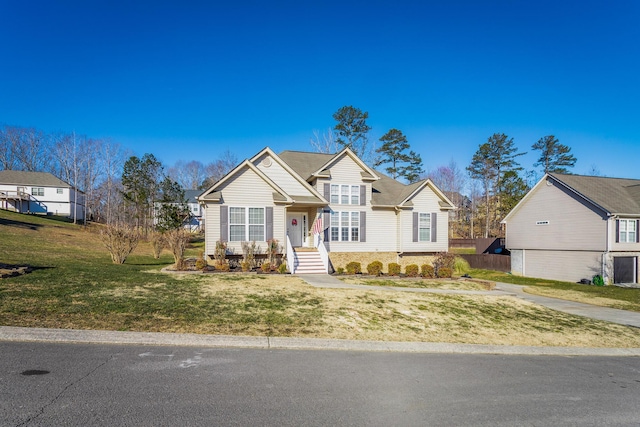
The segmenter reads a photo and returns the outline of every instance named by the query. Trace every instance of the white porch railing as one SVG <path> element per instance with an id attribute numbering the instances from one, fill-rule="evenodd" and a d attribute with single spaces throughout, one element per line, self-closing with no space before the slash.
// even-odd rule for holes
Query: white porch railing
<path id="1" fill-rule="evenodd" d="M 329 273 L 329 259 L 328 252 L 325 246 L 323 241 L 320 239 L 320 235 L 319 234 L 314 236 L 314 243 L 316 243 L 316 249 L 317 247 L 319 253 L 322 260 L 323 265 L 326 272 Z"/>
<path id="2" fill-rule="evenodd" d="M 299 262 L 297 258 L 289 237 L 287 233 L 286 240 L 286 244 L 287 266 L 291 274 L 295 274 Z"/>

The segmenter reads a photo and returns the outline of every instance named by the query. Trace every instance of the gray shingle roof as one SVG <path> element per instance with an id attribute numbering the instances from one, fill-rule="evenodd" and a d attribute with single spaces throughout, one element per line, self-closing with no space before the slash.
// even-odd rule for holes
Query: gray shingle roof
<path id="1" fill-rule="evenodd" d="M 312 153 L 308 152 L 290 151 L 286 150 L 277 155 L 301 177 L 306 180 L 321 167 L 332 159 L 336 154 Z"/>
<path id="2" fill-rule="evenodd" d="M 373 190 L 372 197 L 372 204 L 375 206 L 396 206 L 401 203 L 424 182 L 422 181 L 406 185 L 380 172 L 375 171 L 379 179 L 372 183 Z M 316 153 L 293 151 L 284 151 L 277 155 L 294 170 L 299 175 L 304 179 L 307 180 L 324 165 L 337 155 L 335 154 Z"/>
<path id="3" fill-rule="evenodd" d="M 581 195 L 611 214 L 619 214 L 636 215 L 640 214 L 640 180 L 635 179 L 613 178 L 590 176 L 558 174 L 548 174 L 553 178 L 563 183 L 577 193 Z"/>
<path id="4" fill-rule="evenodd" d="M 50 173 L 42 172 L 32 172 L 8 170 L 2 170 L 0 173 L 0 184 L 32 186 L 62 187 L 66 188 L 70 188 L 71 186 Z"/>

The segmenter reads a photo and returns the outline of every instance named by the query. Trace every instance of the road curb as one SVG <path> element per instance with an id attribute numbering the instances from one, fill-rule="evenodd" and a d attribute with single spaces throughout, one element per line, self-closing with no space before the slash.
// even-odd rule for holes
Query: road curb
<path id="1" fill-rule="evenodd" d="M 0 341 L 101 344 L 149 345 L 158 346 L 193 346 L 198 347 L 284 349 L 293 350 L 318 350 L 419 353 L 458 354 L 528 355 L 567 356 L 640 356 L 640 348 L 596 348 L 562 347 L 511 346 L 495 345 L 413 342 L 399 342 L 340 340 L 309 338 L 232 336 L 146 332 L 112 331 L 34 328 L 0 326 Z"/>

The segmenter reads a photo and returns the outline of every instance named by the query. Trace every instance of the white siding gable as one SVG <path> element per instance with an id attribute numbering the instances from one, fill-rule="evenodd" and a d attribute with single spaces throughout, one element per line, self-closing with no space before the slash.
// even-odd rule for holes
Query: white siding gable
<path id="1" fill-rule="evenodd" d="M 277 185 L 290 196 L 313 196 L 313 194 L 299 181 L 293 176 L 282 166 L 267 153 L 257 159 L 254 163 L 259 169 L 262 172 Z"/>
<path id="2" fill-rule="evenodd" d="M 401 215 L 400 238 L 400 252 L 439 252 L 448 250 L 448 211 L 441 210 L 439 203 L 441 199 L 429 186 L 426 186 L 409 200 L 413 203 L 413 209 L 409 210 L 402 210 Z M 414 213 L 425 213 L 436 214 L 435 226 L 436 230 L 436 241 L 426 242 L 422 241 L 416 242 L 413 241 L 413 217 Z M 434 222 L 432 217 L 432 227 Z"/>

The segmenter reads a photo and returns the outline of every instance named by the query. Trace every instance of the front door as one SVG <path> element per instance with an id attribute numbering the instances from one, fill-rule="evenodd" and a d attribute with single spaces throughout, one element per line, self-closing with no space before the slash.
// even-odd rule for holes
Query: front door
<path id="1" fill-rule="evenodd" d="M 297 247 L 301 247 L 305 241 L 306 215 L 303 213 L 287 213 L 287 234 L 291 242 L 292 246 Z"/>
<path id="2" fill-rule="evenodd" d="M 637 257 L 614 257 L 614 283 L 636 283 L 636 269 Z"/>

